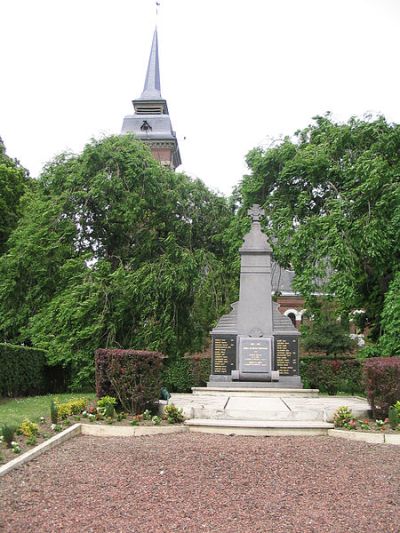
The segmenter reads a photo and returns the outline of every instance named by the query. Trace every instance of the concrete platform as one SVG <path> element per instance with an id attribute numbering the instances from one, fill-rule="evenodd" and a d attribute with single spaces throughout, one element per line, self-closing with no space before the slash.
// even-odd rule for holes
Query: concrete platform
<path id="1" fill-rule="evenodd" d="M 248 397 L 252 396 L 257 397 L 279 397 L 283 396 L 288 397 L 302 397 L 304 398 L 319 397 L 319 389 L 292 389 L 275 387 L 277 388 L 263 387 L 261 386 L 257 387 L 246 387 L 241 384 L 241 386 L 233 387 L 227 385 L 223 387 L 193 387 L 192 389 L 193 395 L 200 396 L 239 396 Z"/>
<path id="2" fill-rule="evenodd" d="M 191 419 L 225 420 L 278 421 L 310 421 L 331 422 L 336 409 L 341 406 L 347 406 L 352 410 L 355 417 L 359 418 L 368 417 L 369 406 L 366 400 L 354 397 L 315 397 L 307 398 L 282 396 L 278 397 L 243 395 L 239 396 L 233 395 L 229 396 L 225 394 L 215 395 L 183 394 L 173 394 L 169 402 L 182 409 L 186 418 Z"/>

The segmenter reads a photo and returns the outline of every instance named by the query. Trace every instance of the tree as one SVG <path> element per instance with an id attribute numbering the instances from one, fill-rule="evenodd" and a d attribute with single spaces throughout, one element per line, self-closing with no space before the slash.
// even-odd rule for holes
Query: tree
<path id="1" fill-rule="evenodd" d="M 21 199 L 27 188 L 29 182 L 28 173 L 19 163 L 18 161 L 14 160 L 7 156 L 5 146 L 0 137 L 0 255 L 6 250 L 6 242 L 11 232 L 16 226 L 21 213 Z"/>
<path id="2" fill-rule="evenodd" d="M 359 119 L 353 118 L 345 124 L 338 124 L 328 115 L 315 118 L 312 125 L 296 133 L 293 139 L 287 138 L 268 149 L 253 149 L 246 158 L 252 173 L 244 178 L 240 189 L 244 208 L 254 202 L 262 204 L 268 212 L 267 230 L 273 241 L 275 257 L 285 267 L 291 266 L 296 272 L 295 288 L 309 299 L 312 294 L 324 292 L 335 296 L 343 311 L 348 312 L 352 309 L 364 309 L 369 322 L 371 338 L 376 341 L 382 334 L 382 319 L 385 303 L 385 296 L 399 269 L 400 261 L 400 125 L 387 123 L 383 117 Z M 400 354 L 400 342 L 395 350 Z M 386 325 L 386 335 L 391 329 Z"/>
<path id="3" fill-rule="evenodd" d="M 26 211 L 10 240 L 8 253 L 0 259 L 0 330 L 6 341 L 31 343 L 49 350 L 51 362 L 67 365 L 72 369 L 73 385 L 78 387 L 93 380 L 93 351 L 100 347 L 115 347 L 159 350 L 174 358 L 188 351 L 202 349 L 211 323 L 224 307 L 229 290 L 223 243 L 221 235 L 232 218 L 225 199 L 211 192 L 200 182 L 161 167 L 152 157 L 148 149 L 129 135 L 111 137 L 89 143 L 80 155 L 63 154 L 46 166 L 27 202 Z"/>
<path id="4" fill-rule="evenodd" d="M 310 352 L 314 351 L 319 352 L 324 352 L 326 356 L 342 354 L 351 351 L 355 344 L 348 334 L 349 329 L 347 320 L 342 321 L 337 315 L 337 309 L 333 302 L 323 299 L 319 299 L 314 302 L 312 315 L 308 310 L 305 316 L 312 320 L 307 320 L 301 328 L 302 335 L 301 340 L 303 349 Z"/>

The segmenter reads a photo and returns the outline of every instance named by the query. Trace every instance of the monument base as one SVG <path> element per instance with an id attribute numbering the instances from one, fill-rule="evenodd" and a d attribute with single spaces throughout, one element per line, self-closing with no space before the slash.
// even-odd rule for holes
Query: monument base
<path id="1" fill-rule="evenodd" d="M 270 382 L 262 381 L 233 381 L 231 376 L 210 375 L 210 381 L 206 383 L 208 387 L 225 389 L 226 388 L 265 388 L 298 389 L 302 389 L 303 385 L 300 376 L 280 376 L 279 381 L 268 381 Z"/>

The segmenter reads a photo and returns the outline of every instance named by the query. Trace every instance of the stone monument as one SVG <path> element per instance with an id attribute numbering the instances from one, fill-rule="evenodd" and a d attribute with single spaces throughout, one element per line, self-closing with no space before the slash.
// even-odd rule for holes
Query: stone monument
<path id="1" fill-rule="evenodd" d="M 265 212 L 256 203 L 248 212 L 252 220 L 251 231 L 245 235 L 243 244 L 239 251 L 241 256 L 240 287 L 239 301 L 232 304 L 232 311 L 227 315 L 222 316 L 217 325 L 212 331 L 212 372 L 208 386 L 216 387 L 257 387 L 302 388 L 299 372 L 299 356 L 298 345 L 299 333 L 290 319 L 279 312 L 277 303 L 272 301 L 271 264 L 272 250 L 267 238 L 261 228 L 260 220 Z"/>

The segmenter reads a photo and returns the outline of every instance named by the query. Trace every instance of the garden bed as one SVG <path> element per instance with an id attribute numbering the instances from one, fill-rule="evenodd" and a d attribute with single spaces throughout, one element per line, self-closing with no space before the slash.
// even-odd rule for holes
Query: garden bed
<path id="1" fill-rule="evenodd" d="M 0 465 L 5 464 L 15 458 L 63 431 L 74 424 L 80 423 L 84 424 L 89 428 L 95 426 L 113 426 L 142 427 L 154 428 L 158 426 L 168 426 L 184 421 L 181 411 L 172 406 L 168 406 L 169 411 L 161 417 L 157 413 L 161 404 L 155 403 L 151 412 L 147 409 L 142 415 L 134 415 L 115 411 L 113 402 L 111 402 L 112 409 L 106 410 L 100 401 L 95 402 L 82 398 L 78 399 L 71 399 L 67 402 L 61 403 L 53 402 L 53 412 L 50 417 L 41 417 L 37 423 L 25 419 L 20 425 L 16 427 L 12 437 L 11 446 L 6 445 L 6 435 L 0 436 Z"/>

